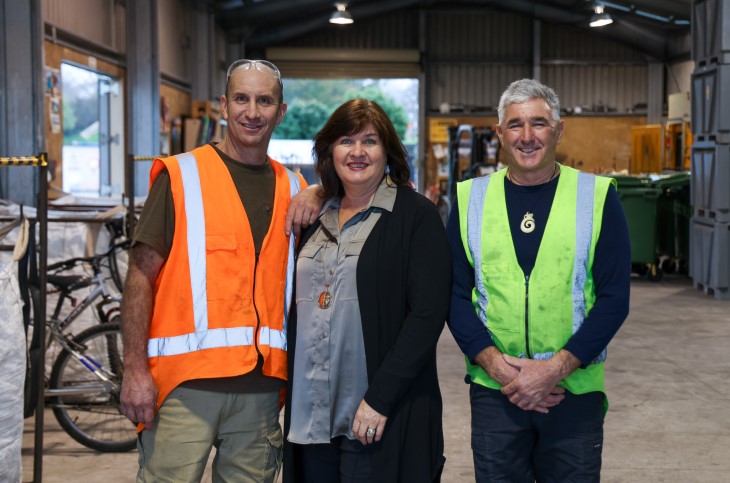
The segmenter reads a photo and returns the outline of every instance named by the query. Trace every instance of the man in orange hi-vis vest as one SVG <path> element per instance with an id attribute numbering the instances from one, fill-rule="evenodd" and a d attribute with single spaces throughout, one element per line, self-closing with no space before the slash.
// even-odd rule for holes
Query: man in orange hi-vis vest
<path id="1" fill-rule="evenodd" d="M 306 188 L 306 181 L 266 155 L 270 138 L 286 112 L 280 71 L 268 61 L 243 59 L 233 63 L 228 70 L 225 95 L 221 97 L 221 108 L 229 126 L 222 143 L 205 145 L 187 153 L 155 160 L 151 172 L 151 189 L 135 233 L 123 301 L 124 373 L 120 410 L 140 428 L 138 447 L 140 454 L 137 481 L 200 481 L 213 445 L 217 450 L 213 468 L 213 481 L 275 482 L 281 464 L 282 436 L 279 423 L 280 397 L 286 381 L 286 320 L 291 302 L 295 237 L 299 228 L 315 221 L 322 204 L 316 187 Z"/>

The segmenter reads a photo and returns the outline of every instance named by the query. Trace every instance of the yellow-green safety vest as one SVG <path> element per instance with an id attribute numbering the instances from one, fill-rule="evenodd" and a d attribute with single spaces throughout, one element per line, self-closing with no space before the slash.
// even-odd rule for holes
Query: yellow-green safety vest
<path id="1" fill-rule="evenodd" d="M 502 352 L 513 356 L 538 360 L 549 359 L 560 350 L 580 327 L 595 301 L 595 289 L 592 272 L 595 249 L 601 227 L 604 204 L 609 187 L 616 180 L 584 173 L 560 164 L 560 177 L 534 267 L 529 277 L 525 276 L 518 262 L 510 230 L 506 204 L 504 183 L 506 168 L 487 176 L 461 182 L 457 186 L 461 237 L 468 260 L 474 268 L 475 282 L 472 298 L 475 311 L 488 330 L 497 348 Z M 604 351 L 585 368 L 579 368 L 558 384 L 576 395 L 597 391 L 604 392 Z M 473 382 L 499 390 L 502 386 L 478 366 L 471 364 L 467 357 L 467 371 Z"/>

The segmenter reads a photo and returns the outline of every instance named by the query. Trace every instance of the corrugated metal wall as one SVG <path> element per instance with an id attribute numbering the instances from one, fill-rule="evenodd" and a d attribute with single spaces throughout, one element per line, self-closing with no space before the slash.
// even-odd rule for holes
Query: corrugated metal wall
<path id="1" fill-rule="evenodd" d="M 419 14 L 415 11 L 400 12 L 373 20 L 358 22 L 349 27 L 328 26 L 313 34 L 295 38 L 278 45 L 282 47 L 353 48 L 421 48 L 423 55 L 426 96 L 426 112 L 438 112 L 439 104 L 446 103 L 469 112 L 487 112 L 495 110 L 501 93 L 512 80 L 533 76 L 534 40 L 533 17 L 516 13 L 481 9 L 455 12 L 441 9 L 426 12 L 423 36 L 425 45 L 419 46 Z M 543 22 L 540 26 L 540 48 L 539 57 L 542 80 L 556 88 L 565 107 L 580 106 L 620 112 L 630 112 L 637 103 L 647 103 L 647 63 L 642 54 L 618 42 L 574 27 Z"/>
<path id="2" fill-rule="evenodd" d="M 592 110 L 606 110 L 626 113 L 631 112 L 637 103 L 646 103 L 648 90 L 646 65 L 555 65 L 543 67 L 542 81 L 554 88 L 561 100 L 562 107 L 567 108 L 578 106 Z"/>
<path id="3" fill-rule="evenodd" d="M 486 12 L 480 10 L 471 12 L 434 12 L 427 15 L 426 37 L 427 41 L 426 51 L 430 61 L 450 61 L 469 60 L 477 62 L 492 61 L 530 63 L 532 56 L 532 20 L 528 17 L 506 12 Z"/>
<path id="4" fill-rule="evenodd" d="M 192 25 L 192 11 L 187 4 L 183 5 L 177 0 L 158 0 L 158 33 L 160 72 L 181 81 L 190 82 L 191 78 L 187 58 L 190 54 L 190 45 L 192 41 L 191 31 Z"/>
<path id="5" fill-rule="evenodd" d="M 678 56 L 682 56 L 688 51 L 692 51 L 692 41 L 693 43 L 692 35 L 686 34 L 688 35 L 677 35 L 673 37 L 671 42 L 669 42 L 668 47 L 668 53 L 670 57 Z M 692 30 L 696 30 L 702 27 L 694 26 Z"/>
<path id="6" fill-rule="evenodd" d="M 530 17 L 514 13 L 477 11 L 452 13 L 439 11 L 427 14 L 427 53 L 426 70 L 427 110 L 436 111 L 441 103 L 462 106 L 468 111 L 495 111 L 500 94 L 511 81 L 533 75 L 533 22 Z M 645 103 L 647 98 L 647 73 L 646 62 L 641 54 L 620 43 L 567 26 L 541 23 L 540 61 L 541 79 L 556 89 L 564 106 L 584 106 L 620 112 L 630 112 L 637 103 Z"/>
<path id="7" fill-rule="evenodd" d="M 500 94 L 513 80 L 531 76 L 531 68 L 527 64 L 521 65 L 505 65 L 471 64 L 442 64 L 430 65 L 426 78 L 428 94 L 429 98 L 427 108 L 432 111 L 438 111 L 440 103 L 448 103 L 452 110 L 464 110 L 468 112 L 485 112 L 496 111 Z"/>
<path id="8" fill-rule="evenodd" d="M 44 21 L 89 42 L 121 54 L 126 51 L 125 41 L 126 35 L 125 8 L 113 0 L 44 0 L 42 4 Z M 185 83 L 191 83 L 190 61 L 192 20 L 193 13 L 190 2 L 177 0 L 158 0 L 158 18 L 157 31 L 161 74 Z M 225 39 L 216 32 L 216 42 L 221 42 L 225 50 Z"/>
<path id="9" fill-rule="evenodd" d="M 374 49 L 381 48 L 404 49 L 413 49 L 418 48 L 418 12 L 406 11 L 400 11 L 369 20 L 359 21 L 345 27 L 328 24 L 314 33 L 288 40 L 275 46 L 280 47 L 329 48 L 351 48 Z"/>
<path id="10" fill-rule="evenodd" d="M 590 33 L 584 30 L 564 25 L 542 23 L 541 52 L 543 61 L 558 60 L 584 60 L 598 62 L 633 62 L 646 63 L 645 58 L 638 52 L 625 45 L 602 36 L 599 32 L 595 33 Z"/>
<path id="11" fill-rule="evenodd" d="M 43 0 L 42 5 L 42 12 L 44 21 L 59 28 L 86 40 L 113 51 L 121 53 L 125 52 L 124 32 L 118 32 L 120 23 L 117 17 L 123 14 L 123 8 L 115 6 L 115 0 Z"/>
<path id="12" fill-rule="evenodd" d="M 225 34 L 220 30 L 216 30 L 215 35 L 215 43 L 216 61 L 214 65 L 214 71 L 212 74 L 212 86 L 214 90 L 224 91 L 226 80 L 226 73 L 228 64 L 226 54 L 226 41 Z"/>
<path id="13" fill-rule="evenodd" d="M 426 76 L 427 110 L 437 111 L 441 103 L 449 103 L 451 110 L 477 111 L 481 112 L 496 110 L 499 95 L 512 80 L 530 75 L 532 54 L 531 18 L 504 12 L 486 12 L 480 11 L 454 13 L 441 11 L 429 13 L 426 17 Z M 528 35 L 505 35 L 505 32 L 527 32 Z"/>
<path id="14" fill-rule="evenodd" d="M 695 62 L 691 60 L 677 62 L 669 65 L 667 69 L 667 95 L 680 92 L 691 92 L 691 76 L 695 68 Z"/>

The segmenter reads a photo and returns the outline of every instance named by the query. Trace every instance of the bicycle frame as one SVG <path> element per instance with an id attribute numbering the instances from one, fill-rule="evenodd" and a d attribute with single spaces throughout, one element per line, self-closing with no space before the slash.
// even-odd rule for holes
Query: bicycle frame
<path id="1" fill-rule="evenodd" d="M 68 270 L 81 262 L 91 264 L 93 271 L 93 276 L 85 278 L 79 275 L 75 288 L 57 286 L 60 294 L 53 313 L 47 323 L 51 330 L 63 331 L 69 325 L 87 308 L 99 297 L 104 298 L 96 307 L 99 319 L 102 323 L 108 321 L 110 313 L 120 309 L 116 308 L 104 312 L 103 307 L 113 302 L 121 303 L 121 296 L 112 296 L 107 287 L 101 269 L 101 263 L 103 259 L 108 258 L 111 264 L 116 265 L 114 254 L 116 250 L 129 248 L 130 240 L 125 240 L 111 246 L 106 253 L 86 258 L 77 258 L 55 263 L 47 268 L 51 269 Z M 91 292 L 77 306 L 75 299 L 71 294 L 77 289 L 93 285 Z M 73 308 L 69 314 L 63 319 L 59 319 L 65 300 L 71 300 Z M 110 269 L 117 270 L 111 266 Z"/>
<path id="2" fill-rule="evenodd" d="M 100 393 L 107 394 L 120 391 L 121 387 L 111 379 L 112 374 L 97 361 L 80 353 L 76 348 L 72 347 L 73 341 L 64 340 L 64 342 L 60 342 L 69 352 L 75 358 L 91 372 L 95 374 L 101 381 L 97 384 L 89 384 L 82 386 L 77 386 L 71 389 L 62 389 L 46 388 L 44 392 L 45 397 L 96 394 Z"/>
<path id="3" fill-rule="evenodd" d="M 103 281 L 103 276 L 99 273 L 92 277 L 95 288 L 62 320 L 57 319 L 66 299 L 73 299 L 67 294 L 62 291 L 52 317 L 47 323 L 50 330 L 48 347 L 54 339 L 63 349 L 65 349 L 84 366 L 99 378 L 99 383 L 76 387 L 72 389 L 60 389 L 46 388 L 45 397 L 80 395 L 92 393 L 110 393 L 121 390 L 119 385 L 112 380 L 112 374 L 97 361 L 80 352 L 81 347 L 73 341 L 72 337 L 62 332 L 64 328 L 71 324 L 80 314 L 100 297 L 104 299 L 95 306 L 103 324 L 109 320 L 108 314 L 120 308 L 116 307 L 104 313 L 103 307 L 108 304 L 121 301 L 121 297 L 115 297 L 110 294 Z"/>
<path id="4" fill-rule="evenodd" d="M 77 305 L 70 291 L 59 289 L 60 294 L 52 315 L 47 322 L 49 333 L 47 344 L 48 348 L 54 340 L 100 380 L 98 384 L 91 384 L 70 389 L 60 389 L 46 388 L 45 397 L 79 395 L 91 393 L 110 393 L 121 390 L 119 385 L 112 380 L 113 375 L 97 361 L 81 352 L 84 348 L 75 343 L 72 336 L 62 332 L 101 296 L 102 300 L 96 304 L 96 310 L 101 323 L 109 322 L 109 314 L 121 310 L 118 305 L 105 312 L 104 307 L 113 303 L 121 304 L 121 296 L 112 296 L 105 283 L 103 275 L 97 267 L 93 276 L 85 280 L 82 286 L 93 286 L 92 290 Z M 66 300 L 72 301 L 73 308 L 67 316 L 60 320 L 59 316 Z"/>
<path id="5" fill-rule="evenodd" d="M 121 303 L 121 297 L 111 295 L 105 284 L 101 273 L 97 273 L 91 279 L 91 285 L 95 285 L 90 293 L 77 305 L 70 312 L 65 318 L 59 321 L 59 316 L 64 304 L 65 300 L 71 300 L 73 304 L 74 298 L 64 291 L 60 291 L 60 295 L 53 313 L 49 321 L 49 327 L 53 330 L 62 331 L 76 319 L 80 314 L 100 297 L 104 299 L 96 306 L 97 312 L 102 323 L 108 320 L 108 314 L 118 309 L 113 309 L 108 312 L 103 312 L 103 306 L 107 305 L 114 302 Z"/>

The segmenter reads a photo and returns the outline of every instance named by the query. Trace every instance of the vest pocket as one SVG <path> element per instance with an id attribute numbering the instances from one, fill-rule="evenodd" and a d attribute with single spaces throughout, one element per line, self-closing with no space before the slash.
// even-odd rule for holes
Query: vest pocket
<path id="1" fill-rule="evenodd" d="M 232 233 L 228 234 L 210 234 L 206 235 L 206 251 L 232 250 L 236 251 L 237 245 L 237 239 L 236 234 Z"/>
<path id="2" fill-rule="evenodd" d="M 246 316 L 245 312 L 250 303 L 244 305 L 244 300 L 250 300 L 252 287 L 251 274 L 251 261 L 246 259 L 245 242 L 240 242 L 236 233 L 206 234 L 206 248 L 207 272 L 206 277 L 209 321 L 213 326 L 226 327 L 240 325 L 241 318 Z"/>
<path id="3" fill-rule="evenodd" d="M 492 332 L 494 337 L 501 340 L 500 333 L 518 333 L 523 330 L 524 318 L 520 318 L 520 323 L 515 324 L 515 310 L 524 306 L 524 297 L 525 293 L 524 280 L 522 273 L 515 270 L 508 264 L 482 263 L 482 272 L 484 279 L 484 290 L 486 290 L 487 308 L 487 328 Z M 480 293 L 480 300 L 485 296 Z"/>

